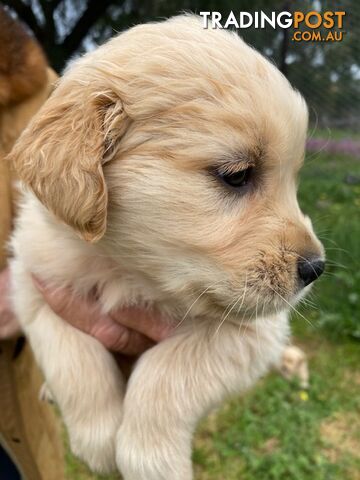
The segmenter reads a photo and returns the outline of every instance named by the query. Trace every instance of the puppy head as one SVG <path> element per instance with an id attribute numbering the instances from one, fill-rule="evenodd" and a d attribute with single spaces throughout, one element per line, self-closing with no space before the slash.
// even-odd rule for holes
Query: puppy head
<path id="1" fill-rule="evenodd" d="M 300 296 L 304 286 L 321 273 L 323 249 L 312 230 L 310 221 L 300 211 L 296 196 L 296 177 L 303 160 L 308 111 L 303 100 L 276 68 L 234 34 L 218 30 L 204 30 L 196 17 L 179 17 L 163 23 L 139 26 L 121 35 L 79 61 L 66 73 L 56 92 L 27 130 L 14 150 L 13 159 L 21 177 L 49 209 L 87 240 L 97 240 L 104 235 L 100 243 L 128 270 L 136 272 L 150 281 L 160 296 L 174 297 L 195 314 L 212 314 L 227 311 L 230 319 L 275 311 L 286 308 Z"/>

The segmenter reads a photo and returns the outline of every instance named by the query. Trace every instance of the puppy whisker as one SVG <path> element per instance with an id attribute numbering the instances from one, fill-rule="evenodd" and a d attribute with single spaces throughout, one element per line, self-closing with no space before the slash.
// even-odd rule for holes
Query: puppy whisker
<path id="1" fill-rule="evenodd" d="M 190 313 L 192 309 L 199 300 L 212 288 L 219 285 L 219 284 L 223 283 L 223 279 L 219 281 L 215 282 L 203 290 L 193 302 L 188 309 L 182 318 L 179 322 L 175 327 L 175 329 L 179 328 L 180 326 L 186 319 Z"/>
<path id="2" fill-rule="evenodd" d="M 239 308 L 241 309 L 243 303 L 245 298 L 246 289 L 246 285 L 242 296 L 237 299 L 232 305 L 230 309 L 227 308 L 224 313 L 220 322 L 215 332 L 215 336 L 218 334 L 221 327 L 224 323 L 233 310 L 239 302 L 241 299 L 241 304 Z M 228 311 L 226 314 L 226 311 L 227 309 Z"/>
<path id="3" fill-rule="evenodd" d="M 257 296 L 255 311 L 255 324 L 256 338 L 257 342 L 256 342 L 258 353 L 259 356 L 262 357 L 262 353 L 260 345 L 259 335 L 258 324 L 258 304 L 260 297 L 260 295 Z"/>
<path id="4" fill-rule="evenodd" d="M 247 282 L 248 278 L 247 274 L 246 274 L 244 290 L 242 297 L 242 301 L 237 310 L 236 317 L 237 318 L 244 303 L 245 298 L 247 290 Z M 246 319 L 247 307 L 243 315 L 242 316 L 240 324 L 238 331 L 239 337 L 241 334 L 241 330 L 244 323 L 245 317 Z"/>
<path id="5" fill-rule="evenodd" d="M 275 294 L 279 296 L 279 298 L 287 304 L 290 308 L 292 310 L 302 318 L 313 328 L 314 328 L 314 326 L 311 322 L 310 320 L 309 320 L 302 314 L 289 302 L 281 295 L 274 289 L 269 285 L 269 287 Z"/>

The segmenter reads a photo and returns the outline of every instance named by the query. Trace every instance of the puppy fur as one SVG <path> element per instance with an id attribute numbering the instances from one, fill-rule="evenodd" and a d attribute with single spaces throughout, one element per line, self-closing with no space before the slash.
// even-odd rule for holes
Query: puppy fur
<path id="1" fill-rule="evenodd" d="M 11 159 L 27 189 L 12 241 L 14 256 L 12 267 L 16 311 L 66 423 L 73 451 L 95 470 L 103 472 L 119 468 L 126 480 L 191 480 L 191 436 L 200 417 L 228 396 L 246 390 L 274 364 L 279 362 L 289 334 L 287 311 L 305 292 L 298 287 L 297 264 L 298 256 L 323 255 L 322 247 L 312 231 L 310 220 L 302 215 L 296 199 L 296 175 L 303 161 L 308 112 L 302 98 L 272 64 L 230 32 L 204 29 L 196 16 L 179 16 L 162 23 L 137 26 L 73 63 L 61 80 L 59 86 L 13 150 Z M 68 325 L 48 308 L 31 282 L 30 271 L 60 287 L 71 286 L 75 295 L 86 295 L 95 288 L 105 312 L 126 304 L 155 307 L 177 327 L 174 334 L 142 355 L 126 384 L 110 353 L 98 341 Z M 221 183 L 213 171 L 237 171 L 250 166 L 255 170 L 250 191 L 241 196 Z"/>

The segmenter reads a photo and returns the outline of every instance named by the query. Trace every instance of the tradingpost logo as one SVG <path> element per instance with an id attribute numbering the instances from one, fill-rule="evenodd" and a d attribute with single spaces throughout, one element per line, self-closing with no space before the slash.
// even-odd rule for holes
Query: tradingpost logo
<path id="1" fill-rule="evenodd" d="M 252 12 L 241 12 L 237 15 L 232 11 L 225 17 L 219 12 L 204 11 L 199 13 L 203 20 L 203 28 L 222 28 L 226 29 L 232 27 L 238 29 L 245 29 L 250 28 L 263 29 L 267 26 L 283 29 L 293 29 L 292 41 L 299 42 L 338 42 L 342 41 L 346 33 L 343 29 L 344 23 L 345 11 L 327 11 L 323 12 L 313 11 L 306 12 L 298 11 L 290 12 L 286 11 L 266 13 L 262 11 Z"/>

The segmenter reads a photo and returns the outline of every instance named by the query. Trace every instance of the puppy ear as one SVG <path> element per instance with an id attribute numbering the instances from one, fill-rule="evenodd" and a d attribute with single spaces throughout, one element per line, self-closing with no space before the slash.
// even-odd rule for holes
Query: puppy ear
<path id="1" fill-rule="evenodd" d="M 52 96 L 46 103 L 20 138 L 9 157 L 19 177 L 35 194 L 41 202 L 61 220 L 72 227 L 86 241 L 95 242 L 102 237 L 106 229 L 108 195 L 102 168 L 104 163 L 110 159 L 116 144 L 124 133 L 128 123 L 121 101 L 112 91 L 88 81 L 79 81 L 64 79 Z"/>

